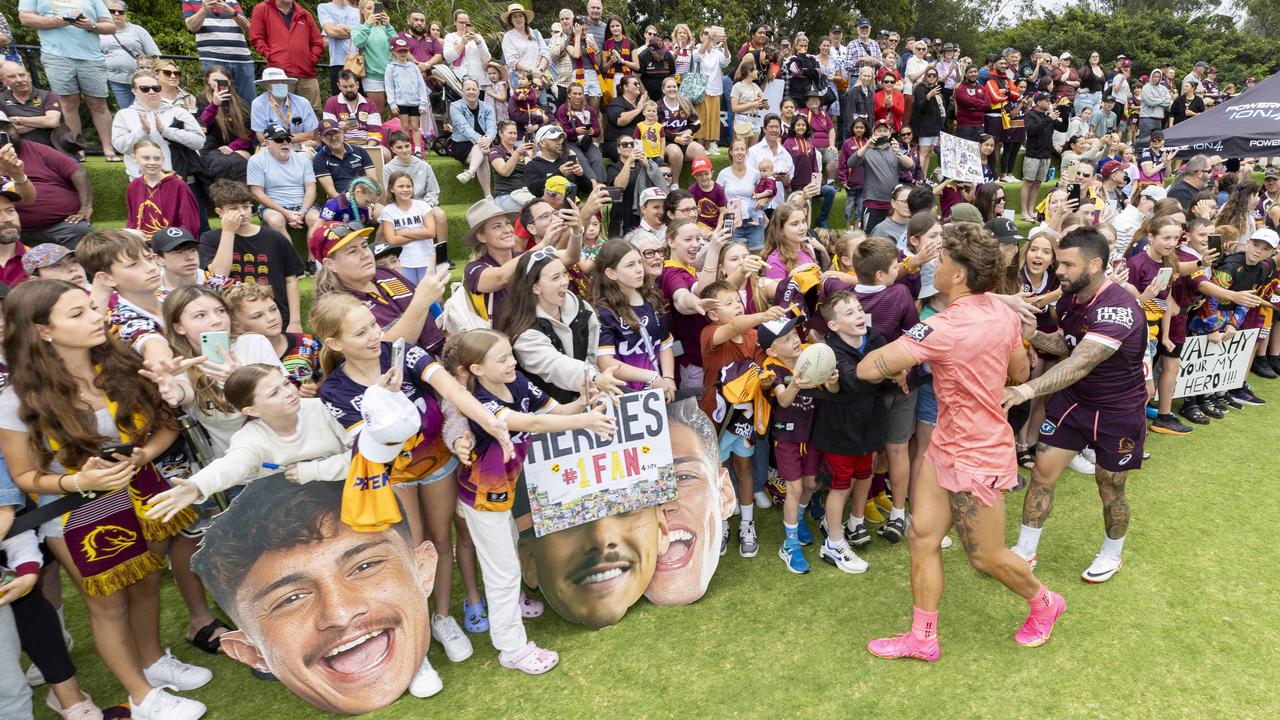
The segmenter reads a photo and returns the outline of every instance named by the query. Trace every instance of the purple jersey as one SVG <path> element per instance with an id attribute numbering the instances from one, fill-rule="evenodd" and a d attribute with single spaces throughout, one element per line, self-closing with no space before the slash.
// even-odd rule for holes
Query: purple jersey
<path id="1" fill-rule="evenodd" d="M 858 284 L 853 291 L 863 308 L 864 312 L 871 316 L 871 326 L 887 338 L 888 343 L 896 340 L 904 331 L 913 327 L 919 322 L 919 315 L 911 292 L 906 285 L 895 284 L 888 286 L 869 286 Z"/>
<path id="2" fill-rule="evenodd" d="M 673 342 L 665 314 L 658 312 L 648 303 L 630 308 L 640 322 L 640 328 L 633 328 L 609 308 L 598 306 L 600 333 L 598 356 L 612 356 L 621 363 L 651 371 L 660 371 L 659 360 L 661 351 L 672 348 Z M 644 383 L 628 382 L 628 390 L 643 389 Z M 693 348 L 701 348 L 696 343 Z"/>
<path id="3" fill-rule="evenodd" d="M 418 480 L 437 472 L 447 464 L 452 456 L 444 446 L 441 435 L 444 416 L 429 382 L 431 376 L 444 370 L 428 352 L 417 346 L 409 346 L 405 353 L 401 391 L 413 402 L 421 417 L 422 430 L 407 460 L 397 458 L 392 471 L 392 483 Z M 366 387 L 349 376 L 343 362 L 320 385 L 319 396 L 328 411 L 351 433 L 363 422 L 360 406 Z M 391 343 L 382 343 L 380 357 L 380 369 L 384 372 L 391 367 Z"/>
<path id="4" fill-rule="evenodd" d="M 357 298 L 372 312 L 380 327 L 387 330 L 405 313 L 413 299 L 415 286 L 403 276 L 392 270 L 384 268 L 377 268 L 372 281 L 374 292 L 357 291 L 347 288 L 348 292 Z M 444 338 L 439 328 L 432 319 L 424 322 L 416 344 L 431 353 L 438 353 L 443 348 Z"/>
<path id="5" fill-rule="evenodd" d="M 674 306 L 673 299 L 677 291 L 683 289 L 692 292 L 697 281 L 696 272 L 693 268 L 673 260 L 667 260 L 660 277 L 660 287 L 666 302 L 666 314 L 670 321 L 673 337 L 681 346 L 677 354 L 677 363 L 682 366 L 692 365 L 702 367 L 702 359 L 700 350 L 701 332 L 709 323 L 702 314 L 687 315 L 679 312 Z"/>
<path id="6" fill-rule="evenodd" d="M 696 181 L 688 189 L 693 196 L 697 204 L 697 220 L 698 224 L 709 229 L 714 229 L 718 226 L 721 210 L 727 206 L 727 196 L 723 187 L 718 183 L 713 183 L 711 190 L 705 192 Z"/>
<path id="7" fill-rule="evenodd" d="M 501 267 L 500 263 L 487 253 L 481 257 L 466 264 L 464 268 L 463 279 L 463 285 L 483 318 L 490 320 L 500 317 L 510 287 L 504 287 L 492 293 L 480 293 L 477 289 L 481 274 L 487 269 Z"/>
<path id="8" fill-rule="evenodd" d="M 795 397 L 790 407 L 782 407 L 777 400 L 777 393 L 786 385 L 790 385 L 793 380 L 793 368 L 789 367 L 777 358 L 769 357 L 764 363 L 764 370 L 773 372 L 777 379 L 769 395 L 773 405 L 769 433 L 770 441 L 808 444 L 811 440 L 813 421 L 816 411 L 816 399 L 802 392 Z"/>
<path id="9" fill-rule="evenodd" d="M 1034 297 L 1052 293 L 1060 287 L 1060 282 L 1055 273 L 1046 270 L 1043 275 L 1039 284 L 1034 284 L 1025 267 L 1019 271 L 1020 291 Z M 1053 304 L 1046 304 L 1037 315 L 1036 323 L 1039 331 L 1051 334 L 1057 331 L 1058 325 L 1054 318 L 1052 310 Z"/>
<path id="10" fill-rule="evenodd" d="M 1147 340 L 1147 331 L 1138 302 L 1121 286 L 1107 281 L 1088 303 L 1077 303 L 1075 294 L 1064 294 L 1057 304 L 1059 323 L 1069 346 L 1074 350 L 1084 340 L 1096 341 L 1116 351 L 1103 361 L 1086 376 L 1060 393 L 1093 409 L 1123 412 L 1141 412 L 1146 403 L 1145 382 L 1143 376 L 1143 361 Z"/>
<path id="11" fill-rule="evenodd" d="M 1161 269 L 1167 266 L 1153 258 L 1145 251 L 1133 255 L 1128 258 L 1129 281 L 1141 294 L 1157 277 Z M 1157 336 L 1159 322 L 1168 308 L 1168 298 L 1172 282 L 1154 296 L 1154 298 L 1141 304 L 1149 330 L 1149 337 L 1153 338 Z"/>
<path id="12" fill-rule="evenodd" d="M 510 510 L 514 499 L 514 488 L 521 473 L 529 442 L 529 433 L 512 433 L 511 438 L 515 452 L 511 460 L 504 462 L 501 446 L 473 420 L 468 420 L 475 442 L 471 464 L 460 466 L 458 474 L 458 500 L 480 511 L 500 512 Z M 543 414 L 555 409 L 559 404 L 517 371 L 515 380 L 505 386 L 513 398 L 510 402 L 496 396 L 481 385 L 475 387 L 473 394 L 482 405 L 501 420 L 511 412 L 526 414 Z"/>

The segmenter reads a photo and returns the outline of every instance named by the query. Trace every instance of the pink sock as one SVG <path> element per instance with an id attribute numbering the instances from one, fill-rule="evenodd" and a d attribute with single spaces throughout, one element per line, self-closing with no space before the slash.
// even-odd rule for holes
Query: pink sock
<path id="1" fill-rule="evenodd" d="M 924 611 L 918 608 L 913 608 L 913 617 L 912 632 L 918 639 L 928 640 L 936 637 L 937 633 L 938 613 Z"/>
<path id="2" fill-rule="evenodd" d="M 1048 610 L 1051 605 L 1051 595 L 1046 586 L 1041 585 L 1036 595 L 1027 601 L 1030 608 L 1033 613 L 1040 613 Z"/>

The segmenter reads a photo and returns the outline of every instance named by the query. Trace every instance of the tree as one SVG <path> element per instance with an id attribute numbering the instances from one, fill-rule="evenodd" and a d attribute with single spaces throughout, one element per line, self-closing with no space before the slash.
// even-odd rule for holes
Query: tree
<path id="1" fill-rule="evenodd" d="M 1272 38 L 1280 36 L 1280 0 L 1245 0 L 1242 4 L 1247 13 L 1247 18 L 1244 27 L 1265 37 Z"/>
<path id="2" fill-rule="evenodd" d="M 957 43 L 965 53 L 978 45 L 979 36 L 988 30 L 1000 4 L 997 0 L 913 0 L 915 20 L 913 31 L 917 37 L 943 38 L 948 42 Z"/>

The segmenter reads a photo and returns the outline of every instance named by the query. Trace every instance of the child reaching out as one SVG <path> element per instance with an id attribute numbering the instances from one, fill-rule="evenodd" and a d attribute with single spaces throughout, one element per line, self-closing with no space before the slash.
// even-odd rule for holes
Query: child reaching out
<path id="1" fill-rule="evenodd" d="M 481 566 L 489 611 L 490 633 L 501 666 L 538 676 L 552 669 L 559 661 L 558 653 L 541 648 L 528 640 L 521 615 L 520 600 L 521 569 L 517 553 L 511 508 L 516 485 L 532 433 L 585 429 L 603 437 L 613 437 L 615 421 L 596 405 L 588 383 L 580 399 L 561 406 L 516 370 L 516 360 L 508 338 L 490 329 L 475 329 L 450 338 L 443 353 L 445 366 L 509 431 L 515 453 L 505 456 L 501 446 L 472 420 L 472 462 L 459 469 L 457 511 L 469 528 Z"/>
<path id="2" fill-rule="evenodd" d="M 231 316 L 231 330 L 236 337 L 255 333 L 264 337 L 269 341 L 289 380 L 300 389 L 303 398 L 316 397 L 321 376 L 319 361 L 320 343 L 311 334 L 285 331 L 282 317 L 269 285 L 251 282 L 232 285 L 224 291 L 223 297 Z"/>

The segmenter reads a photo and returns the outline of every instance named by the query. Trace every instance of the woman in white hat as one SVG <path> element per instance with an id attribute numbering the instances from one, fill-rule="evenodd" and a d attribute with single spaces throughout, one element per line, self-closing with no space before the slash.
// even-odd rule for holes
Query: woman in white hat
<path id="1" fill-rule="evenodd" d="M 539 77 L 548 68 L 550 57 L 547 53 L 547 46 L 539 31 L 530 26 L 534 15 L 533 11 L 525 8 L 521 4 L 512 2 L 500 16 L 503 25 L 508 28 L 502 38 L 502 56 L 508 70 L 510 87 L 514 88 L 518 86 L 518 72 L 528 71 Z"/>

